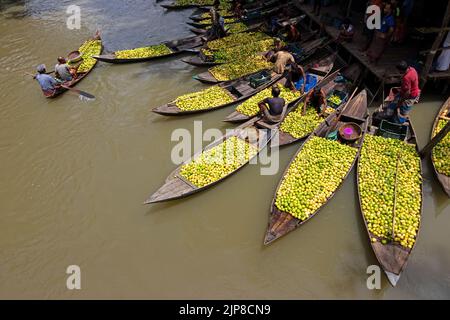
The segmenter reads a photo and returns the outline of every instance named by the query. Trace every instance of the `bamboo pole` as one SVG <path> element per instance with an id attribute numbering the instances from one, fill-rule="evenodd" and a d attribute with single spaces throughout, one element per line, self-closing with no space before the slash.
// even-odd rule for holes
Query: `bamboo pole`
<path id="1" fill-rule="evenodd" d="M 435 146 L 450 132 L 450 121 L 448 121 L 445 127 L 433 137 L 430 141 L 420 152 L 421 159 L 428 155 Z"/>

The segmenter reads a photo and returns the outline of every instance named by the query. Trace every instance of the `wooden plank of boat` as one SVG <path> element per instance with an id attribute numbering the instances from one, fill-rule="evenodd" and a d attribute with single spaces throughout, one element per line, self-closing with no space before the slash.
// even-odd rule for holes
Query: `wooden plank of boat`
<path id="1" fill-rule="evenodd" d="M 207 30 L 202 28 L 190 28 L 189 30 L 195 34 L 198 35 L 205 35 L 207 32 Z"/>
<path id="2" fill-rule="evenodd" d="M 318 77 L 318 85 L 320 85 L 320 82 L 324 80 L 332 69 L 334 64 L 335 55 L 332 55 L 318 61 L 317 63 L 313 62 L 304 68 L 305 72 L 309 73 L 314 74 Z M 242 113 L 237 110 L 235 110 L 224 119 L 225 122 L 237 123 L 246 121 L 251 118 L 251 117 Z M 296 101 L 301 101 L 305 94 Z"/>
<path id="3" fill-rule="evenodd" d="M 304 51 L 302 58 L 304 60 L 314 54 L 324 41 L 324 38 L 320 38 L 322 39 L 318 39 L 310 41 L 304 44 L 302 47 Z M 193 79 L 197 80 L 203 83 L 212 84 L 216 84 L 222 82 L 214 77 L 214 76 L 209 70 L 207 71 L 193 76 Z M 262 70 L 257 71 L 258 72 Z"/>
<path id="4" fill-rule="evenodd" d="M 198 54 L 197 56 L 185 58 L 184 58 L 180 60 L 188 64 L 199 67 L 211 67 L 222 63 L 204 61 Z"/>
<path id="5" fill-rule="evenodd" d="M 231 102 L 215 106 L 211 106 L 207 109 L 197 110 L 190 110 L 188 111 L 179 109 L 176 105 L 175 100 L 169 103 L 155 108 L 152 111 L 159 114 L 169 116 L 183 115 L 197 113 L 212 111 L 221 108 L 225 107 L 244 100 L 259 92 L 268 87 L 280 79 L 283 76 L 272 71 L 272 77 L 270 81 L 258 87 L 254 88 L 250 85 L 250 75 L 238 79 L 220 83 L 216 85 L 226 90 L 233 99 Z"/>
<path id="6" fill-rule="evenodd" d="M 114 64 L 133 63 L 149 61 L 164 58 L 178 54 L 188 52 L 192 52 L 192 49 L 198 48 L 203 45 L 203 40 L 201 36 L 192 36 L 185 38 L 171 41 L 163 42 L 171 51 L 171 53 L 159 56 L 148 57 L 134 58 L 118 58 L 114 52 L 112 53 L 102 55 L 94 56 L 94 58 L 100 61 Z"/>
<path id="7" fill-rule="evenodd" d="M 405 269 L 408 259 L 414 247 L 410 249 L 404 247 L 396 243 L 391 242 L 384 245 L 379 242 L 372 242 L 370 239 L 375 237 L 369 230 L 361 204 L 361 196 L 359 182 L 359 162 L 358 164 L 357 177 L 358 191 L 358 195 L 361 213 L 369 238 L 371 245 L 377 259 L 387 276 L 390 283 L 395 286 L 399 279 L 403 270 Z M 409 144 L 415 145 L 418 154 L 419 152 L 415 131 L 412 122 L 409 120 L 409 129 L 405 141 Z M 371 130 L 368 131 L 367 134 L 375 135 L 378 128 L 373 125 L 371 117 L 370 118 L 369 123 L 371 123 Z M 423 210 L 423 185 L 421 182 L 421 217 Z M 391 102 L 391 98 L 387 97 L 384 102 Z M 420 166 L 421 176 L 423 173 L 422 168 L 422 164 L 420 161 Z M 399 207 L 401 204 L 397 204 Z M 418 237 L 418 231 L 416 238 Z"/>
<path id="8" fill-rule="evenodd" d="M 85 78 L 94 68 L 97 64 L 97 62 L 95 62 L 95 64 L 86 72 L 81 73 L 77 73 L 77 77 L 74 79 L 63 84 L 68 87 L 73 87 Z M 54 98 L 67 91 L 68 89 L 61 87 L 58 88 L 58 89 L 54 91 L 51 95 L 47 95 L 44 97 L 49 98 Z M 101 37 L 99 33 L 97 31 L 97 34 L 91 39 L 96 40 L 101 40 Z M 103 44 L 102 42 L 101 51 L 102 52 L 103 50 Z"/>
<path id="9" fill-rule="evenodd" d="M 435 130 L 436 130 L 438 123 L 440 119 L 445 119 L 450 121 L 450 119 L 448 119 L 450 112 L 450 98 L 448 98 L 448 99 L 443 105 L 439 111 L 434 122 L 431 135 L 431 138 L 433 138 Z M 450 177 L 438 172 L 435 165 L 433 156 L 431 158 L 434 172 L 435 172 L 437 178 L 446 194 L 450 197 Z"/>
<path id="10" fill-rule="evenodd" d="M 265 130 L 260 130 L 255 127 L 254 124 L 258 119 L 255 118 L 243 124 L 209 145 L 201 151 L 188 160 L 183 163 L 186 164 L 197 158 L 202 153 L 218 145 L 227 139 L 233 137 L 237 137 L 243 139 L 249 138 L 249 143 L 258 148 L 257 154 L 239 167 L 225 176 L 216 181 L 202 187 L 197 187 L 182 177 L 181 178 L 180 171 L 182 166 L 180 166 L 171 173 L 166 180 L 163 186 L 161 187 L 145 201 L 145 204 L 155 203 L 165 201 L 172 200 L 185 197 L 206 189 L 222 181 L 239 170 L 257 156 L 260 151 L 266 147 L 272 137 L 271 131 Z"/>
<path id="11" fill-rule="evenodd" d="M 368 123 L 367 110 L 367 95 L 365 89 L 347 104 L 343 111 L 348 116 L 342 120 L 337 113 L 330 115 L 311 135 L 293 157 L 285 171 L 282 178 L 279 183 L 272 202 L 268 226 L 264 241 L 264 244 L 267 245 L 303 225 L 317 214 L 330 200 L 338 190 L 352 169 L 359 154 L 367 127 Z M 277 192 L 289 168 L 308 141 L 314 136 L 321 137 L 326 137 L 328 133 L 338 128 L 346 122 L 355 122 L 362 127 L 363 136 L 350 145 L 358 150 L 351 167 L 343 178 L 341 183 L 318 209 L 314 212 L 305 220 L 298 219 L 289 213 L 279 210 L 275 204 Z M 356 119 L 354 120 L 347 120 L 349 119 Z"/>

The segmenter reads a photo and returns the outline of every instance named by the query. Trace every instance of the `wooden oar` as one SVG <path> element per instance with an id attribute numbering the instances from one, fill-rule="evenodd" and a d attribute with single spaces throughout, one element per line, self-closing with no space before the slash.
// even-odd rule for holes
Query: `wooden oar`
<path id="1" fill-rule="evenodd" d="M 95 96 L 91 94 L 81 90 L 70 87 L 65 85 L 61 85 L 61 87 L 68 90 L 78 94 L 80 98 L 84 98 L 90 100 L 94 100 L 95 98 Z"/>
<path id="2" fill-rule="evenodd" d="M 95 96 L 91 94 L 84 91 L 67 86 L 63 84 L 60 85 L 60 86 L 65 89 L 77 94 L 80 98 L 82 98 L 90 100 L 94 100 L 95 98 Z M 34 79 L 35 77 L 35 75 L 31 74 L 32 73 L 25 72 L 25 74 L 33 77 Z"/>

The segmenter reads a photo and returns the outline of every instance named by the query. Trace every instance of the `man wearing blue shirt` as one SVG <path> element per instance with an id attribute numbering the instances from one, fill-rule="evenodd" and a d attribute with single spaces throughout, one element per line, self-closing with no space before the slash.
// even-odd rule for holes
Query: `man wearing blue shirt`
<path id="1" fill-rule="evenodd" d="M 59 85 L 58 81 L 46 73 L 46 66 L 42 64 L 37 67 L 37 71 L 38 73 L 35 77 L 35 78 L 38 82 L 45 96 L 49 96 L 53 94 L 55 90 Z"/>
<path id="2" fill-rule="evenodd" d="M 374 38 L 371 44 L 367 53 L 370 63 L 376 63 L 380 58 L 384 52 L 389 42 L 394 31 L 395 25 L 395 18 L 393 14 L 392 8 L 392 4 L 386 3 L 384 7 L 383 13 L 384 13 L 381 21 L 381 25 L 380 29 L 376 30 Z"/>

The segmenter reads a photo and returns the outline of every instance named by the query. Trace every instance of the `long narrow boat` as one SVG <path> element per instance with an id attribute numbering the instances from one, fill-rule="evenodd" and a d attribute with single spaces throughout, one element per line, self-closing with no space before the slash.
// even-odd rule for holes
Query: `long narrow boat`
<path id="1" fill-rule="evenodd" d="M 409 257 L 415 245 L 420 227 L 420 219 L 423 207 L 422 167 L 414 129 L 410 121 L 404 125 L 405 132 L 403 136 L 394 134 L 387 131 L 383 132 L 380 127 L 380 121 L 371 117 L 369 132 L 358 162 L 357 179 L 359 201 L 362 215 L 372 248 L 376 257 L 387 276 L 390 283 L 395 286 L 405 268 Z M 398 150 L 394 152 L 387 148 L 378 150 L 374 148 L 382 142 L 389 144 L 402 143 Z M 413 243 L 408 241 L 408 247 L 402 245 L 403 237 L 411 232 L 415 233 Z M 416 226 L 415 230 L 404 230 L 404 228 L 411 220 Z M 406 161 L 402 161 L 407 149 L 415 151 Z M 370 139 L 379 139 L 375 144 L 369 143 L 369 137 L 375 137 Z M 405 181 L 398 178 L 399 173 L 409 178 Z M 402 231 L 397 234 L 394 228 L 399 225 Z M 393 96 L 391 93 L 385 102 L 390 102 Z M 418 172 L 414 172 L 413 167 L 415 161 Z M 397 197 L 397 193 L 403 191 L 407 193 Z M 402 214 L 405 207 L 408 211 L 406 216 Z M 388 162 L 383 162 L 384 158 L 379 156 L 390 158 Z M 404 166 L 405 170 L 400 170 L 400 165 Z M 391 237 L 395 239 L 387 239 L 386 234 Z M 380 236 L 380 232 L 386 232 L 385 234 Z M 397 187 L 400 181 L 400 188 Z M 368 186 L 372 190 L 367 190 Z M 411 202 L 416 202 L 415 206 Z M 390 217 L 383 216 L 389 214 Z M 378 219 L 383 217 L 383 221 Z"/>
<path id="2" fill-rule="evenodd" d="M 191 110 L 183 110 L 178 107 L 176 103 L 176 100 L 164 105 L 156 107 L 152 111 L 158 114 L 169 116 L 185 115 L 189 114 L 205 112 L 211 111 L 231 105 L 237 102 L 242 101 L 263 90 L 271 85 L 283 76 L 272 71 L 270 81 L 255 88 L 256 87 L 251 86 L 251 74 L 235 80 L 220 83 L 205 90 L 211 90 L 212 88 L 216 88 L 225 92 L 229 96 L 230 100 L 224 103 L 221 102 L 217 105 L 208 105 L 207 108 Z"/>
<path id="3" fill-rule="evenodd" d="M 271 0 L 267 1 L 263 1 L 263 3 L 259 2 L 255 2 L 243 5 L 243 8 L 245 12 L 251 12 L 260 10 L 265 9 L 278 4 L 279 6 L 279 0 Z M 213 7 L 211 6 L 201 6 L 196 9 L 203 11 L 208 11 Z"/>
<path id="4" fill-rule="evenodd" d="M 311 135 L 297 152 L 289 164 L 279 183 L 272 203 L 268 226 L 264 241 L 265 246 L 304 224 L 316 215 L 321 209 L 336 193 L 352 169 L 359 154 L 364 138 L 368 123 L 367 110 L 367 95 L 365 89 L 346 105 L 341 114 L 333 113 Z M 344 142 L 340 139 L 332 142 L 326 138 L 336 130 L 342 129 L 344 125 L 353 127 L 352 133 L 357 132 L 359 127 L 361 131 L 359 136 L 354 136 L 352 140 Z M 311 148 L 317 143 L 324 143 L 327 151 L 317 154 L 309 154 Z M 329 152 L 330 148 L 337 150 L 330 166 Z M 306 174 L 306 180 L 302 180 L 297 175 L 309 170 L 318 170 Z M 315 186 L 316 190 L 306 190 L 307 186 Z M 341 162 L 336 164 L 336 159 Z M 314 181 L 307 180 L 314 179 Z"/>
<path id="5" fill-rule="evenodd" d="M 261 29 L 264 24 L 263 22 L 253 21 L 246 23 L 239 23 L 231 24 L 231 26 L 243 25 L 246 27 L 236 31 L 230 30 L 230 25 L 225 25 L 225 29 L 228 30 L 227 33 L 228 34 L 238 33 L 254 31 L 260 29 Z M 189 30 L 195 34 L 198 35 L 205 36 L 208 31 L 210 27 L 205 27 L 207 28 L 190 28 Z"/>
<path id="6" fill-rule="evenodd" d="M 225 22 L 227 25 L 239 22 L 249 23 L 250 22 L 261 21 L 266 17 L 275 15 L 281 10 L 282 10 L 288 6 L 288 4 L 283 4 L 276 7 L 265 10 L 259 10 L 255 12 L 248 16 L 244 16 L 240 18 L 233 18 L 235 17 L 227 18 L 223 19 L 234 19 L 234 22 Z M 212 25 L 211 21 L 205 21 L 209 19 L 207 18 L 191 22 L 190 21 L 186 22 L 188 24 L 196 28 L 206 28 Z"/>
<path id="7" fill-rule="evenodd" d="M 221 62 L 209 61 L 205 60 L 200 51 L 198 55 L 191 57 L 181 59 L 181 62 L 182 61 L 191 65 L 197 66 L 200 67 L 211 67 L 216 65 L 225 63 L 226 62 Z M 302 35 L 302 39 L 299 44 L 300 46 L 304 44 L 306 42 L 312 39 L 317 33 L 318 32 L 313 31 L 311 32 L 307 32 Z"/>
<path id="8" fill-rule="evenodd" d="M 181 53 L 190 52 L 198 52 L 194 49 L 201 47 L 204 41 L 201 36 L 192 36 L 186 38 L 170 41 L 164 42 L 158 45 L 153 45 L 149 46 L 149 47 L 158 46 L 165 46 L 167 51 L 166 53 L 157 55 L 149 56 L 124 58 L 117 57 L 118 51 L 111 53 L 102 55 L 94 56 L 94 58 L 100 61 L 114 64 L 133 63 L 149 61 L 163 58 L 176 55 Z M 138 48 L 136 49 L 143 49 L 148 47 Z"/>
<path id="9" fill-rule="evenodd" d="M 201 21 L 205 19 L 210 18 L 210 14 L 208 12 L 206 16 L 205 17 L 205 13 L 202 13 L 198 14 L 192 15 L 188 18 L 191 19 L 193 21 Z M 221 15 L 221 16 L 226 19 L 227 18 L 232 18 L 236 16 L 232 13 L 229 14 L 223 15 Z"/>
<path id="10" fill-rule="evenodd" d="M 174 0 L 174 2 L 167 4 L 160 4 L 160 6 L 166 9 L 171 10 L 179 10 L 197 8 L 204 8 L 205 10 L 209 9 L 208 10 L 213 6 L 206 6 L 203 4 L 194 4 L 178 5 Z"/>
<path id="11" fill-rule="evenodd" d="M 145 204 L 155 203 L 185 197 L 206 189 L 222 181 L 239 170 L 257 156 L 261 150 L 265 148 L 272 138 L 272 133 L 268 130 L 261 130 L 256 128 L 254 124 L 259 119 L 255 118 L 240 126 L 223 136 L 206 147 L 201 151 L 185 162 L 171 173 L 166 180 L 163 186 L 161 187 L 145 201 Z M 194 173 L 193 176 L 197 179 L 195 184 L 186 177 L 190 170 L 197 171 L 189 165 L 195 166 L 197 161 L 201 162 L 201 172 Z M 238 154 L 246 147 L 249 154 Z M 209 170 L 204 167 L 211 163 Z M 183 176 L 184 169 L 188 172 Z M 223 171 L 218 168 L 228 168 Z M 230 149 L 230 144 L 234 147 Z M 235 162 L 237 157 L 239 162 Z M 201 158 L 205 156 L 206 160 Z"/>
<path id="12" fill-rule="evenodd" d="M 312 62 L 304 67 L 304 71 L 308 74 L 315 76 L 317 80 L 317 85 L 321 85 L 321 83 L 329 74 L 333 68 L 336 55 L 331 55 L 319 60 Z M 223 121 L 227 122 L 238 123 L 247 121 L 255 115 L 247 115 L 237 109 L 240 106 L 237 106 L 235 111 L 228 115 Z M 305 95 L 306 95 L 307 91 L 303 96 L 299 98 L 293 106 L 296 107 Z M 287 111 L 295 110 L 291 108 Z"/>
<path id="13" fill-rule="evenodd" d="M 302 54 L 302 60 L 304 60 L 312 56 L 322 44 L 324 42 L 324 38 L 320 38 L 322 39 L 318 39 L 310 41 L 306 43 L 302 46 L 303 51 Z M 193 78 L 203 83 L 212 84 L 216 84 L 224 81 L 222 81 L 216 78 L 213 74 L 211 68 L 207 71 L 194 76 Z M 258 70 L 254 72 L 258 72 L 262 70 Z"/>
<path id="14" fill-rule="evenodd" d="M 276 83 L 285 84 L 286 78 L 272 71 L 270 81 L 269 81 L 254 88 L 251 84 L 251 76 L 247 76 L 231 81 L 220 83 L 205 90 L 210 90 L 214 88 L 225 90 L 226 94 L 230 97 L 229 101 L 215 105 L 209 105 L 205 108 L 201 108 L 194 110 L 183 110 L 178 107 L 176 103 L 176 100 L 164 105 L 154 108 L 152 111 L 159 114 L 169 116 L 183 115 L 197 113 L 212 111 L 221 108 L 243 101 L 263 90 Z M 317 64 L 322 63 L 327 66 L 325 73 L 332 69 L 333 63 L 333 59 L 327 58 Z M 314 69 L 311 68 L 311 73 L 314 73 Z M 309 66 L 306 66 L 306 70 L 309 70 Z M 317 76 L 321 78 L 321 75 Z M 246 119 L 250 121 L 250 118 Z"/>
<path id="15" fill-rule="evenodd" d="M 82 72 L 77 72 L 77 76 L 72 80 L 64 83 L 65 86 L 69 87 L 73 87 L 85 78 L 93 69 L 96 66 L 97 62 L 96 60 L 93 65 L 86 71 Z M 46 95 L 46 98 L 54 98 L 67 91 L 68 89 L 61 87 L 60 87 L 54 91 L 51 95 Z M 97 32 L 95 36 L 87 41 L 100 41 L 100 47 L 99 52 L 101 53 L 103 49 L 103 45 L 102 43 L 100 34 Z"/>
<path id="16" fill-rule="evenodd" d="M 439 111 L 434 122 L 432 130 L 432 139 L 436 133 L 437 134 L 439 123 L 443 121 L 450 121 L 450 97 L 443 105 Z M 447 174 L 439 172 L 436 166 L 435 152 L 436 148 L 433 151 L 431 159 L 433 165 L 433 169 L 442 187 L 446 194 L 450 197 L 450 176 Z M 442 155 L 450 160 L 450 150 L 448 154 Z M 448 135 L 443 139 L 449 139 L 450 134 L 446 134 Z M 442 140 L 437 146 L 439 149 L 439 145 L 444 142 Z"/>

